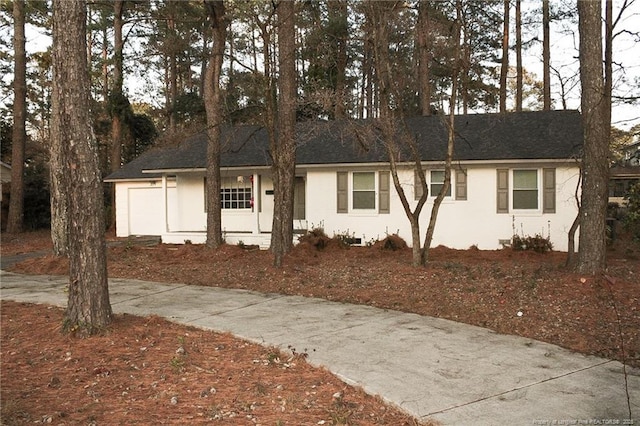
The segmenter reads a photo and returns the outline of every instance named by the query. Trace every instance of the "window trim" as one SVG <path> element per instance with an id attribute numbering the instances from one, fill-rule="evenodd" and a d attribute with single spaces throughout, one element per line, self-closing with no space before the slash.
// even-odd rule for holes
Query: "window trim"
<path id="1" fill-rule="evenodd" d="M 232 176 L 230 177 L 221 177 L 220 182 L 220 201 L 221 211 L 238 212 L 243 212 L 252 211 L 254 206 L 254 192 L 253 183 L 251 177 L 243 176 Z M 244 207 L 225 207 L 225 201 L 223 197 L 225 194 L 225 190 L 230 190 L 229 194 L 232 198 L 233 190 L 236 190 L 236 195 L 241 188 L 243 191 L 243 200 L 235 200 L 229 199 L 226 202 L 231 203 L 236 202 L 239 204 L 244 202 Z M 204 189 L 204 212 L 207 213 L 207 180 L 205 176 L 203 179 Z M 239 178 L 243 178 L 241 183 Z"/>
<path id="2" fill-rule="evenodd" d="M 389 214 L 391 209 L 391 182 L 389 170 L 357 170 L 353 171 L 336 171 L 336 213 L 341 214 L 372 215 L 380 215 Z M 368 191 L 373 192 L 373 200 L 374 204 L 373 208 L 354 208 L 354 193 L 360 190 L 354 190 L 354 176 L 360 173 L 372 174 L 374 179 L 374 189 Z"/>
<path id="3" fill-rule="evenodd" d="M 451 167 L 451 179 L 448 192 L 445 196 L 444 200 L 461 200 L 459 201 L 467 200 L 467 170 L 455 167 Z M 424 169 L 426 183 L 429 191 L 429 195 L 428 199 L 436 198 L 439 193 L 432 191 L 433 182 L 431 172 L 444 172 L 444 169 L 436 168 L 432 169 Z M 421 198 L 423 190 L 417 171 L 414 168 L 413 172 L 414 178 L 414 200 L 417 201 Z M 441 185 L 444 183 L 436 183 Z"/>
<path id="4" fill-rule="evenodd" d="M 523 167 L 519 168 L 514 168 L 496 169 L 496 213 L 501 214 L 515 213 L 522 214 L 555 214 L 557 208 L 556 204 L 557 194 L 556 175 L 558 170 L 554 167 Z M 514 173 L 518 171 L 526 171 L 524 170 L 536 171 L 537 208 L 525 209 L 527 208 L 515 208 L 513 202 L 514 191 L 518 190 L 515 186 L 515 180 Z"/>
<path id="5" fill-rule="evenodd" d="M 536 168 L 515 168 L 511 170 L 510 176 L 512 185 L 510 190 L 511 200 L 510 206 L 512 211 L 517 212 L 528 212 L 530 213 L 541 212 L 541 202 L 540 197 L 541 193 L 540 182 L 541 184 L 540 173 L 540 169 Z M 536 194 L 536 206 L 532 208 L 515 207 L 516 199 L 516 191 L 522 191 L 533 192 L 535 189 L 525 188 L 516 188 L 516 172 L 535 172 L 536 182 L 535 192 Z"/>
<path id="6" fill-rule="evenodd" d="M 356 171 L 350 173 L 350 181 L 351 185 L 349 193 L 350 195 L 350 204 L 351 210 L 355 213 L 368 213 L 377 212 L 379 201 L 376 199 L 379 192 L 379 185 L 378 180 L 376 177 L 376 171 Z M 369 208 L 356 208 L 354 205 L 354 198 L 355 192 L 373 193 L 373 207 Z M 355 175 L 364 175 L 364 174 L 373 176 L 373 188 L 366 190 L 355 189 L 354 178 L 355 180 Z"/>
<path id="7" fill-rule="evenodd" d="M 436 185 L 440 188 L 444 186 L 445 178 L 445 169 L 433 169 L 429 171 L 429 192 L 430 192 L 429 196 L 434 198 L 439 195 L 440 189 L 438 191 L 434 191 L 434 185 Z M 452 187 L 454 183 L 453 174 L 452 173 L 448 190 L 444 197 L 446 199 L 452 197 Z M 434 181 L 433 176 L 434 173 L 442 173 L 442 182 L 438 182 Z"/>

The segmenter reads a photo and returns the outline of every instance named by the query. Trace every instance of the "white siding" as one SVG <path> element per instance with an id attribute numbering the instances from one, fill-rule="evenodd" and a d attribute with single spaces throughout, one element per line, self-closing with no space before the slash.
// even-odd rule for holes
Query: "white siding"
<path id="1" fill-rule="evenodd" d="M 550 236 L 556 250 L 567 250 L 567 233 L 577 213 L 574 196 L 578 175 L 578 168 L 556 167 L 557 207 L 555 214 L 542 214 L 542 191 L 539 189 L 540 207 L 538 211 L 524 211 L 496 214 L 496 167 L 467 167 L 467 200 L 455 200 L 453 195 L 444 199 L 439 212 L 432 246 L 442 245 L 458 249 L 466 249 L 475 244 L 481 249 L 501 249 L 500 240 L 509 240 L 515 232 L 519 234 Z M 336 172 L 331 170 L 321 171 L 314 170 L 307 173 L 307 200 L 308 205 L 307 216 L 310 227 L 322 226 L 330 237 L 335 233 L 348 233 L 365 242 L 384 238 L 386 234 L 397 233 L 411 245 L 411 228 L 395 189 L 391 191 L 391 210 L 389 214 L 366 213 L 350 211 L 346 214 L 337 214 Z M 413 170 L 401 170 L 399 177 L 412 209 L 417 205 L 413 195 Z M 431 212 L 434 197 L 430 196 L 420 215 L 422 239 L 425 234 Z"/>
<path id="2" fill-rule="evenodd" d="M 176 226 L 171 228 L 170 232 L 206 232 L 206 222 L 204 176 L 200 174 L 194 173 L 192 174 L 178 174 L 177 179 L 177 204 L 176 208 L 178 219 Z M 237 210 L 223 209 L 222 214 L 222 226 L 223 232 L 270 232 L 272 224 L 273 204 L 273 195 L 266 195 L 267 191 L 273 190 L 273 184 L 271 178 L 261 175 L 259 186 L 261 192 L 259 196 L 262 203 L 261 213 L 254 210 L 258 207 L 257 192 L 253 194 L 255 205 L 254 209 L 241 209 Z M 246 171 L 243 175 L 247 178 L 252 174 Z"/>
<path id="3" fill-rule="evenodd" d="M 126 182 L 116 182 L 116 234 L 119 238 L 131 235 L 160 235 L 166 232 L 166 225 L 164 221 L 162 184 L 161 180 L 152 180 L 148 181 Z M 176 193 L 176 187 L 175 182 L 169 182 L 167 190 L 170 206 L 175 205 Z M 169 209 L 168 214 L 169 228 L 176 226 L 177 218 L 174 210 Z"/>
<path id="4" fill-rule="evenodd" d="M 481 249 L 501 249 L 500 240 L 510 240 L 514 232 L 524 236 L 539 234 L 550 237 L 556 250 L 565 251 L 567 247 L 567 233 L 577 213 L 574 196 L 579 174 L 578 167 L 547 164 L 527 164 L 525 168 L 541 170 L 545 167 L 556 167 L 556 213 L 542 214 L 542 178 L 539 179 L 539 209 L 532 211 L 513 211 L 511 204 L 513 199 L 512 165 L 501 165 L 500 168 L 509 169 L 510 182 L 509 186 L 510 212 L 502 214 L 496 213 L 496 166 L 465 166 L 467 173 L 467 200 L 455 200 L 455 189 L 452 189 L 452 196 L 445 198 L 440 208 L 432 246 L 442 245 L 458 249 L 466 249 L 475 244 Z M 346 233 L 362 239 L 362 243 L 384 238 L 386 234 L 397 233 L 411 245 L 411 229 L 398 195 L 392 186 L 390 193 L 390 212 L 385 214 L 363 211 L 354 212 L 349 201 L 349 213 L 337 214 L 337 184 L 336 169 L 306 169 L 306 224 L 307 228 L 322 227 L 329 236 Z M 181 174 L 177 179 L 177 188 L 170 182 L 169 197 L 169 232 L 204 233 L 206 229 L 206 214 L 204 208 L 204 182 L 202 174 Z M 223 210 L 222 229 L 226 234 L 240 233 L 239 240 L 248 241 L 241 233 L 257 235 L 271 230 L 274 196 L 265 194 L 274 188 L 271 179 L 262 173 L 258 193 L 254 192 L 255 204 L 254 210 Z M 135 183 L 118 182 L 117 187 L 117 236 L 132 235 L 131 223 L 135 231 L 143 218 L 148 221 L 149 231 L 161 226 L 155 216 L 162 217 L 155 196 L 136 197 L 136 201 L 129 202 L 127 195 L 134 189 L 151 186 L 149 182 Z M 415 207 L 413 169 L 400 170 L 400 180 L 412 209 Z M 428 224 L 434 197 L 430 196 L 420 215 L 422 241 Z M 341 171 L 379 171 L 384 169 L 359 167 Z M 353 184 L 349 174 L 349 192 Z M 160 188 L 161 184 L 159 180 L 155 185 Z M 245 172 L 246 177 L 252 172 Z"/>
<path id="5" fill-rule="evenodd" d="M 177 192 L 177 208 L 178 222 L 176 227 L 169 230 L 173 232 L 193 232 L 197 231 L 206 232 L 206 215 L 204 203 L 204 178 L 202 174 L 180 174 L 176 176 Z"/>

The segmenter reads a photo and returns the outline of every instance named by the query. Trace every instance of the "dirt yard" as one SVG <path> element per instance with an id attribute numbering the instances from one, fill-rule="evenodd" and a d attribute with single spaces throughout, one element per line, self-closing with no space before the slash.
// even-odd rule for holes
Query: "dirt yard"
<path id="1" fill-rule="evenodd" d="M 61 312 L 56 308 L 2 303 L 2 422 L 11 425 L 51 419 L 57 424 L 94 423 L 147 423 L 204 422 L 223 417 L 228 424 L 413 424 L 414 420 L 305 363 L 303 354 L 291 347 L 287 353 L 257 347 L 232 338 L 166 323 L 162 319 L 119 316 L 104 336 L 78 341 L 60 334 Z M 410 249 L 384 250 L 377 247 L 338 248 L 334 243 L 320 251 L 306 243 L 297 246 L 279 270 L 273 267 L 270 253 L 230 245 L 214 251 L 198 245 L 141 245 L 125 240 L 109 248 L 109 276 L 222 287 L 316 297 L 445 318 L 553 343 L 576 351 L 620 360 L 640 367 L 640 249 L 622 240 L 610 248 L 607 274 L 597 277 L 583 276 L 564 270 L 564 253 L 517 252 L 507 249 L 497 251 L 432 249 L 429 268 L 412 268 Z M 20 236 L 2 236 L 2 256 L 48 248 L 52 245 L 46 233 L 33 233 Z M 24 261 L 11 269 L 16 272 L 36 274 L 67 274 L 67 260 L 48 255 Z"/>

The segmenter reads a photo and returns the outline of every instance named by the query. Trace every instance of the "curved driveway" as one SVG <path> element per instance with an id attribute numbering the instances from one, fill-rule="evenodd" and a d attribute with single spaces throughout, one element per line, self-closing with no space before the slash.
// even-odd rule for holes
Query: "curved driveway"
<path id="1" fill-rule="evenodd" d="M 175 322 L 233 334 L 257 343 L 308 353 L 308 361 L 315 365 L 324 366 L 349 384 L 362 386 L 369 393 L 378 395 L 420 419 L 430 418 L 446 425 L 508 425 L 599 424 L 640 425 L 640 370 L 627 368 L 629 399 L 634 419 L 630 419 L 622 364 L 616 361 L 578 354 L 553 345 L 525 338 L 498 334 L 490 330 L 440 319 L 363 306 L 338 303 L 317 299 L 188 285 L 155 283 L 124 279 L 110 279 L 110 299 L 114 312 L 141 315 L 156 314 Z M 1 271 L 0 299 L 66 306 L 66 277 L 20 275 Z"/>

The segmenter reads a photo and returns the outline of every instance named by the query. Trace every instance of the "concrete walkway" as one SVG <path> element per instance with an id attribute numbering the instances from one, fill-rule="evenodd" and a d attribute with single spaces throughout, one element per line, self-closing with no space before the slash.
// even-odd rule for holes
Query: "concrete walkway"
<path id="1" fill-rule="evenodd" d="M 501 335 L 486 329 L 435 318 L 308 298 L 206 287 L 157 283 L 120 279 L 110 279 L 110 297 L 114 312 L 141 315 L 156 314 L 175 322 L 233 334 L 257 343 L 308 353 L 311 364 L 324 366 L 348 383 L 361 386 L 369 393 L 378 395 L 420 419 L 430 418 L 446 425 L 484 425 L 599 424 L 640 425 L 640 371 L 628 368 L 627 380 L 633 420 L 629 416 L 622 363 L 574 353 L 553 345 L 520 337 Z M 65 277 L 19 275 L 1 271 L 0 299 L 66 306 Z"/>

